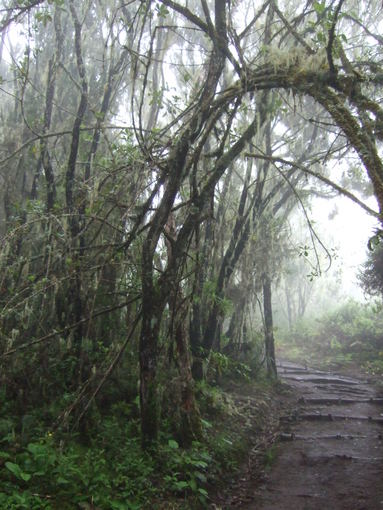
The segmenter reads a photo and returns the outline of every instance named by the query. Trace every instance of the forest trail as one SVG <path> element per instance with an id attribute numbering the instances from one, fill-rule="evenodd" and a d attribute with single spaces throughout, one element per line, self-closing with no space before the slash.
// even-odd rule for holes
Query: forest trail
<path id="1" fill-rule="evenodd" d="M 274 460 L 263 484 L 255 493 L 253 503 L 240 507 L 247 510 L 383 510 L 383 396 L 366 380 L 311 369 L 283 361 L 278 368 L 281 379 L 290 386 L 298 398 L 292 414 L 281 418 L 281 440 L 276 449 Z"/>

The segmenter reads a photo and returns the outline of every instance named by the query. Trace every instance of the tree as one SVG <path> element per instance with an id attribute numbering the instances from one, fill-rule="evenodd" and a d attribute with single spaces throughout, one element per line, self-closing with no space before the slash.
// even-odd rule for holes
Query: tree
<path id="1" fill-rule="evenodd" d="M 2 118 L 2 204 L 3 228 L 1 342 L 4 360 L 24 350 L 34 354 L 27 362 L 31 379 L 39 377 L 34 367 L 43 366 L 44 381 L 55 376 L 49 369 L 51 359 L 65 370 L 66 378 L 58 392 L 71 391 L 81 417 L 132 341 L 139 366 L 142 446 L 152 446 L 158 436 L 160 407 L 158 367 L 171 371 L 172 363 L 164 363 L 163 344 L 179 353 L 174 359 L 185 391 L 179 405 L 189 426 L 188 441 L 199 428 L 197 407 L 193 397 L 189 340 L 195 358 L 221 345 L 225 319 L 229 319 L 227 297 L 247 271 L 263 282 L 268 356 L 273 367 L 271 307 L 272 269 L 260 258 L 250 261 L 248 247 L 260 247 L 273 227 L 270 216 L 282 221 L 294 207 L 316 192 L 313 179 L 350 197 L 381 222 L 383 207 L 383 167 L 379 152 L 383 119 L 379 101 L 382 85 L 381 38 L 378 34 L 379 4 L 374 1 L 368 11 L 361 4 L 351 13 L 342 0 L 289 7 L 270 0 L 259 6 L 247 0 L 237 2 L 205 1 L 188 4 L 168 0 L 125 3 L 115 0 L 84 4 L 61 1 L 7 5 L 2 23 L 3 43 L 13 26 L 24 28 L 26 35 L 20 48 L 13 47 L 9 36 L 9 64 L 2 66 L 5 95 L 1 98 Z M 357 156 L 363 164 L 380 207 L 374 212 L 338 180 L 329 178 L 329 167 L 340 160 L 346 163 Z M 250 309 L 250 296 L 242 295 L 231 309 L 241 323 L 246 323 L 238 308 Z M 266 241 L 271 261 L 274 247 Z M 250 294 L 260 293 L 255 284 Z M 5 101 L 10 94 L 15 102 Z"/>
<path id="2" fill-rule="evenodd" d="M 364 291 L 371 296 L 383 296 L 383 250 L 382 245 L 380 242 L 371 250 L 368 253 L 367 261 L 364 263 L 358 276 L 359 281 Z"/>

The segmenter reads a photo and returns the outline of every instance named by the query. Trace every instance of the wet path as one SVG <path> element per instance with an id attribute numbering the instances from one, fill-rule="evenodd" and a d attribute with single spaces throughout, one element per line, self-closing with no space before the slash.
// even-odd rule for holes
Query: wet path
<path id="1" fill-rule="evenodd" d="M 282 427 L 281 440 L 264 486 L 254 494 L 254 502 L 241 508 L 251 510 L 383 510 L 383 399 L 367 381 L 310 369 L 286 362 L 279 365 L 279 373 L 283 381 L 289 384 L 299 399 L 291 416 L 282 417 Z"/>

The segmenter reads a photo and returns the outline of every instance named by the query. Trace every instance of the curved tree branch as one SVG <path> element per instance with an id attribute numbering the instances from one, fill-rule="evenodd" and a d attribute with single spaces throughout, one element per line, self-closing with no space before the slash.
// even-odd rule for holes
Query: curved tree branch
<path id="1" fill-rule="evenodd" d="M 246 153 L 246 157 L 251 157 L 253 158 L 271 161 L 275 163 L 279 163 L 290 166 L 299 170 L 305 173 L 314 177 L 335 190 L 339 193 L 345 196 L 351 200 L 359 206 L 364 210 L 370 215 L 378 219 L 381 217 L 379 212 L 375 211 L 368 206 L 360 200 L 353 194 L 344 188 L 322 175 L 312 170 L 307 167 L 285 159 L 278 157 L 274 157 L 258 154 Z"/>

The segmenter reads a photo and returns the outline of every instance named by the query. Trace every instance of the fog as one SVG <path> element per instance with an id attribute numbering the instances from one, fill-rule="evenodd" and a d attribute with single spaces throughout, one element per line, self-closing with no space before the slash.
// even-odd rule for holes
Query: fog
<path id="1" fill-rule="evenodd" d="M 333 313 L 350 303 L 355 301 L 363 306 L 375 303 L 376 299 L 366 293 L 358 278 L 369 253 L 368 243 L 378 227 L 376 218 L 368 214 L 358 205 L 346 197 L 338 195 L 331 198 L 312 198 L 307 209 L 307 218 L 298 207 L 290 219 L 288 234 L 291 252 L 282 271 L 284 276 L 276 281 L 274 295 L 274 320 L 277 337 L 288 328 L 299 326 L 302 321 L 314 323 L 327 315 Z M 371 208 L 376 209 L 376 200 L 371 197 L 363 201 Z M 308 222 L 309 221 L 317 237 L 312 238 L 309 234 Z M 316 246 L 314 251 L 313 240 Z"/>
<path id="2" fill-rule="evenodd" d="M 368 215 L 356 204 L 345 197 L 339 196 L 334 199 L 314 199 L 312 203 L 312 209 L 315 213 L 315 218 L 317 229 L 321 234 L 326 245 L 330 248 L 334 248 L 337 257 L 333 262 L 328 272 L 329 277 L 338 277 L 341 298 L 354 298 L 362 301 L 366 298 L 357 280 L 357 275 L 366 259 L 369 239 L 373 236 L 378 225 L 376 219 Z M 376 201 L 373 197 L 367 202 L 371 208 L 376 208 Z"/>

